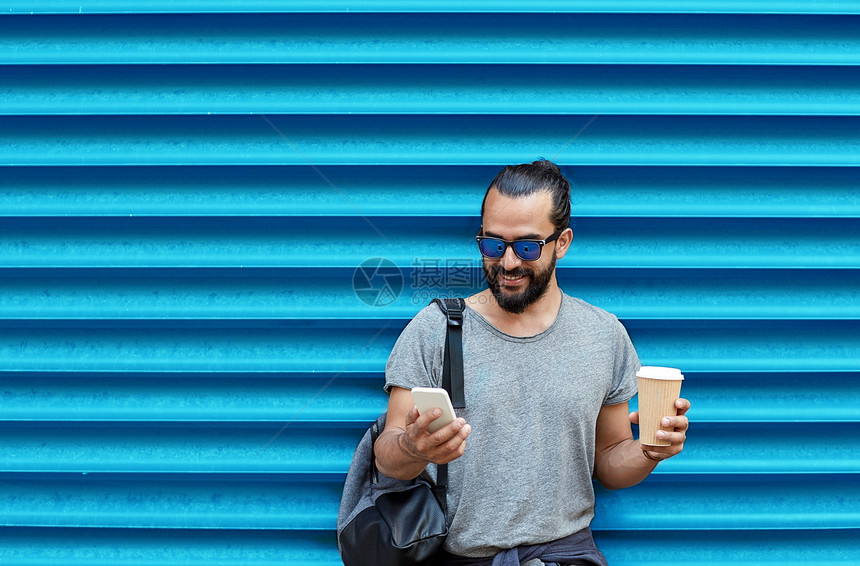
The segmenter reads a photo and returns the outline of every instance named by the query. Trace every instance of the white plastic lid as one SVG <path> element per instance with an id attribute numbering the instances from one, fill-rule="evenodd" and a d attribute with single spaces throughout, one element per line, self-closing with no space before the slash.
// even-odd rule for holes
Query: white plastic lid
<path id="1" fill-rule="evenodd" d="M 637 377 L 640 377 L 652 379 L 673 380 L 683 380 L 684 378 L 680 370 L 676 368 L 653 366 L 642 366 L 637 373 Z"/>

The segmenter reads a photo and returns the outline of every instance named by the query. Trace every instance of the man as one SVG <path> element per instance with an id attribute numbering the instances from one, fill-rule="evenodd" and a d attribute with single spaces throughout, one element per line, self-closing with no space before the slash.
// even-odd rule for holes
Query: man
<path id="1" fill-rule="evenodd" d="M 463 328 L 464 370 L 466 407 L 458 419 L 431 435 L 426 428 L 441 412 L 418 415 L 409 390 L 415 386 L 440 386 L 446 326 L 444 314 L 434 305 L 425 308 L 407 325 L 393 349 L 386 368 L 386 388 L 390 393 L 386 427 L 375 445 L 377 467 L 386 475 L 402 479 L 416 478 L 429 463 L 449 463 L 449 531 L 443 565 L 491 565 L 493 556 L 500 555 L 495 564 L 558 564 L 607 564 L 593 543 L 589 527 L 594 511 L 593 477 L 609 490 L 632 486 L 646 478 L 660 461 L 681 453 L 686 436 L 688 400 L 676 400 L 677 413 L 662 420 L 675 431 L 662 434 L 671 446 L 643 448 L 632 436 L 631 422 L 638 423 L 638 413 L 629 413 L 628 402 L 636 393 L 636 374 L 640 362 L 623 326 L 613 315 L 563 293 L 557 283 L 555 265 L 571 248 L 570 184 L 552 162 L 541 161 L 504 168 L 489 185 L 482 207 L 482 225 L 478 241 L 488 288 L 466 299 Z"/>

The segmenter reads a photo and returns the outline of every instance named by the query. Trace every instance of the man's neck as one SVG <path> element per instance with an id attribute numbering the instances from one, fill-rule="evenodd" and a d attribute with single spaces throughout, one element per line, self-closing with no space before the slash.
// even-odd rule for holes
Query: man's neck
<path id="1" fill-rule="evenodd" d="M 468 298 L 467 303 L 471 308 L 480 314 L 500 331 L 513 336 L 526 337 L 537 335 L 549 328 L 556 320 L 562 300 L 562 292 L 554 280 L 539 300 L 528 306 L 521 314 L 515 314 L 502 309 L 489 289 Z"/>

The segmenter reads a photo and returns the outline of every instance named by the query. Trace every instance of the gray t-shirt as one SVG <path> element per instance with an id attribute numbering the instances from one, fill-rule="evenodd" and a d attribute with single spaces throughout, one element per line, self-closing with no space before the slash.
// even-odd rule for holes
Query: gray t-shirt
<path id="1" fill-rule="evenodd" d="M 531 337 L 515 337 L 501 332 L 471 308 L 466 309 L 463 328 L 464 374 L 466 408 L 460 413 L 472 427 L 464 456 L 449 464 L 449 518 L 451 525 L 445 549 L 454 554 L 471 557 L 489 557 L 504 549 L 556 540 L 588 527 L 593 517 L 594 495 L 591 480 L 594 462 L 596 417 L 602 406 L 626 402 L 636 394 L 636 373 L 640 363 L 626 331 L 614 315 L 565 294 L 556 320 L 546 331 Z M 445 316 L 435 304 L 422 309 L 403 331 L 391 353 L 386 368 L 386 388 L 440 387 L 446 328 Z"/>

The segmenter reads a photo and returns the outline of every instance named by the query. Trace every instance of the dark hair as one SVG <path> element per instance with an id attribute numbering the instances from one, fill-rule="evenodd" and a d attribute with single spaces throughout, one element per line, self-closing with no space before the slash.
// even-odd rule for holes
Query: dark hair
<path id="1" fill-rule="evenodd" d="M 552 209 L 550 213 L 550 219 L 557 231 L 569 227 L 571 214 L 570 183 L 564 176 L 557 165 L 550 161 L 542 159 L 528 164 L 512 165 L 507 166 L 499 172 L 490 184 L 485 194 L 481 209 L 481 215 L 483 219 L 484 207 L 487 193 L 494 188 L 502 195 L 514 198 L 528 196 L 543 191 L 549 192 L 552 200 Z"/>

